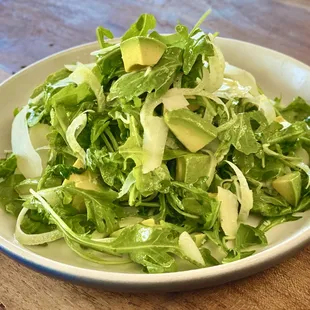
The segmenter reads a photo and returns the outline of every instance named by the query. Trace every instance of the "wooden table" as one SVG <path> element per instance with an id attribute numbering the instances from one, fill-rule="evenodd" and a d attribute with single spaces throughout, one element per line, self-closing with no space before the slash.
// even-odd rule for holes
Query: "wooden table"
<path id="1" fill-rule="evenodd" d="M 155 14 L 158 20 L 158 29 L 162 32 L 171 32 L 177 20 L 189 26 L 193 25 L 205 9 L 212 7 L 213 13 L 205 24 L 206 29 L 220 32 L 222 36 L 244 40 L 275 49 L 292 56 L 310 65 L 310 42 L 309 38 L 310 20 L 310 0 L 214 0 L 210 1 L 194 0 L 141 0 L 137 1 L 125 0 L 87 1 L 65 0 L 0 0 L 0 71 L 0 79 L 8 74 L 12 74 L 35 61 L 56 52 L 75 45 L 95 40 L 94 28 L 100 24 L 112 30 L 118 37 L 140 13 L 147 12 Z M 49 278 L 28 269 L 0 254 L 1 277 L 0 294 L 0 309 L 15 309 L 22 310 L 41 309 L 45 310 L 56 309 L 201 309 L 310 309 L 310 246 L 293 258 L 269 270 L 248 278 L 218 287 L 183 293 L 147 294 L 112 293 L 97 289 L 81 287 Z"/>

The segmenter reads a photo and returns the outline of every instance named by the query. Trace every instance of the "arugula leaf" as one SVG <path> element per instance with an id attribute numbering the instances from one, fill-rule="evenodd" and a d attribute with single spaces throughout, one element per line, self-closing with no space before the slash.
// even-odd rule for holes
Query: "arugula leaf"
<path id="1" fill-rule="evenodd" d="M 65 68 L 63 68 L 49 75 L 44 83 L 35 88 L 31 96 L 30 95 L 30 99 L 33 99 L 40 95 L 44 90 L 44 88 L 48 87 L 66 78 L 70 75 L 71 72 Z M 30 104 L 32 101 L 33 100 L 30 100 Z"/>
<path id="2" fill-rule="evenodd" d="M 220 264 L 217 259 L 214 258 L 211 254 L 210 250 L 204 247 L 202 247 L 199 249 L 202 255 L 204 260 L 207 267 L 211 266 L 215 266 Z"/>
<path id="3" fill-rule="evenodd" d="M 58 105 L 62 105 L 66 107 L 66 109 L 72 109 L 72 108 L 76 109 L 79 104 L 86 101 L 92 101 L 96 98 L 95 97 L 94 93 L 90 87 L 87 83 L 81 83 L 80 85 L 70 84 L 66 86 L 60 90 L 50 98 L 51 104 L 53 106 Z M 29 117 L 28 119 L 28 125 L 29 123 Z"/>
<path id="4" fill-rule="evenodd" d="M 264 232 L 266 232 L 275 226 L 286 222 L 295 221 L 301 218 L 301 217 L 294 216 L 290 214 L 286 215 L 277 217 L 271 217 L 263 218 L 257 228 Z"/>
<path id="5" fill-rule="evenodd" d="M 139 36 L 145 36 L 147 35 L 149 30 L 154 29 L 156 26 L 156 20 L 154 16 L 150 14 L 144 14 L 140 15 L 136 22 L 132 24 L 125 34 L 123 35 L 121 40 L 124 41 L 132 37 Z"/>
<path id="6" fill-rule="evenodd" d="M 138 124 L 136 120 L 132 115 L 130 118 L 129 130 L 130 128 L 130 135 L 126 141 L 123 145 L 119 147 L 119 153 L 125 160 L 126 161 L 130 158 L 135 162 L 136 166 L 140 166 L 142 163 L 142 138 L 140 135 Z"/>
<path id="7" fill-rule="evenodd" d="M 278 143 L 281 143 L 290 141 L 294 141 L 309 132 L 309 129 L 305 121 L 299 121 L 301 122 L 296 122 L 294 123 L 290 126 L 286 128 L 279 130 L 270 131 L 268 126 L 265 131 L 264 129 L 262 132 L 262 141 L 271 145 Z"/>
<path id="8" fill-rule="evenodd" d="M 219 134 L 220 140 L 229 142 L 239 151 L 247 155 L 253 154 L 257 153 L 261 145 L 258 143 L 253 131 L 250 120 L 254 118 L 256 113 L 241 113 L 236 115 L 236 122 L 227 130 L 223 134 Z"/>
<path id="9" fill-rule="evenodd" d="M 6 178 L 13 174 L 15 172 L 17 165 L 17 159 L 15 155 L 13 154 L 9 155 L 6 159 L 1 159 L 0 162 L 0 178 Z"/>
<path id="10" fill-rule="evenodd" d="M 171 179 L 169 171 L 166 165 L 162 163 L 162 165 L 154 170 L 145 174 L 142 173 L 142 166 L 136 167 L 133 170 L 133 174 L 136 180 L 136 187 L 139 192 L 144 196 L 148 196 L 157 191 L 164 193 L 168 192 L 170 184 L 170 179 Z"/>
<path id="11" fill-rule="evenodd" d="M 123 230 L 118 238 L 110 243 L 109 242 L 109 246 L 115 249 L 119 253 L 128 253 L 134 251 L 148 249 L 160 250 L 171 251 L 174 249 L 178 249 L 178 241 L 179 233 L 174 230 L 169 229 L 165 228 L 149 227 L 139 224 L 135 224 L 137 225 L 127 227 Z"/>
<path id="12" fill-rule="evenodd" d="M 233 155 L 233 163 L 240 168 L 243 173 L 246 174 L 250 171 L 252 170 L 252 169 L 255 165 L 255 159 L 253 154 L 246 155 L 243 153 L 237 150 L 234 150 Z"/>
<path id="13" fill-rule="evenodd" d="M 19 174 L 12 174 L 14 175 L 10 175 L 7 179 L 3 180 L 0 183 L 0 207 L 4 208 L 6 211 L 16 216 L 18 215 L 22 208 L 22 204 L 23 202 L 19 197 L 18 193 L 15 191 L 14 187 L 19 183 L 24 180 L 23 176 Z"/>
<path id="14" fill-rule="evenodd" d="M 106 130 L 110 123 L 107 118 L 98 118 L 93 122 L 91 130 L 91 136 L 90 138 L 92 146 L 94 146 L 96 142 L 105 130 Z"/>
<path id="15" fill-rule="evenodd" d="M 280 109 L 280 113 L 282 114 L 283 118 L 289 122 L 293 123 L 297 121 L 301 121 L 305 120 L 310 117 L 310 106 L 304 99 L 300 97 L 296 97 L 288 106 L 282 109 Z"/>
<path id="16" fill-rule="evenodd" d="M 149 273 L 156 273 L 173 272 L 177 271 L 177 265 L 175 259 L 170 255 L 164 251 L 161 251 L 150 248 L 151 249 L 142 250 L 138 251 L 134 251 L 130 253 L 130 258 L 135 262 L 144 266 L 145 270 Z"/>
<path id="17" fill-rule="evenodd" d="M 275 178 L 281 175 L 285 174 L 286 165 L 280 160 L 276 158 L 273 158 L 269 156 L 266 156 L 265 161 L 265 165 L 263 168 L 261 161 L 256 158 L 254 159 L 253 166 L 247 173 L 247 176 L 252 178 L 258 181 L 260 181 L 264 182 Z M 244 159 L 244 163 L 248 163 L 246 162 L 250 159 Z M 239 167 L 242 167 L 241 161 Z"/>
<path id="18" fill-rule="evenodd" d="M 43 216 L 45 215 L 41 213 L 40 213 L 36 210 L 29 210 L 26 215 L 25 215 L 21 224 L 21 228 L 25 234 L 39 234 L 51 231 L 55 229 L 55 225 L 50 225 L 47 218 Z"/>
<path id="19" fill-rule="evenodd" d="M 104 49 L 97 55 L 97 63 L 96 61 L 97 66 L 93 69 L 93 73 L 97 76 L 103 86 L 107 91 L 109 86 L 110 81 L 114 79 L 115 77 L 119 77 L 125 74 L 123 62 L 121 55 L 121 52 L 119 44 L 115 44 Z"/>
<path id="20" fill-rule="evenodd" d="M 245 258 L 254 254 L 255 252 L 255 250 L 251 251 L 241 251 L 229 250 L 229 251 L 227 255 L 222 261 L 222 263 L 228 263 L 232 262 Z"/>
<path id="21" fill-rule="evenodd" d="M 189 38 L 188 39 L 185 47 L 184 54 L 183 59 L 184 57 L 183 70 L 185 75 L 189 74 L 199 55 L 203 56 L 206 60 L 207 57 L 215 55 L 214 54 L 213 45 L 209 38 L 209 36 L 204 33 L 201 29 L 197 28 L 191 33 Z"/>
<path id="22" fill-rule="evenodd" d="M 87 219 L 92 221 L 96 224 L 96 228 L 98 232 L 102 233 L 106 233 L 108 235 L 117 229 L 118 229 L 117 210 L 116 206 L 111 202 L 117 198 L 117 193 L 110 190 L 103 190 L 99 192 L 89 190 L 85 190 L 73 187 L 68 186 L 63 189 L 71 194 L 76 195 L 83 197 L 86 205 L 87 211 Z"/>
<path id="23" fill-rule="evenodd" d="M 106 37 L 110 39 L 114 39 L 112 38 L 114 37 L 111 31 L 101 26 L 98 26 L 96 30 L 96 34 L 98 42 L 101 48 L 104 48 L 107 44 L 106 42 L 105 44 L 104 37 Z"/>
<path id="24" fill-rule="evenodd" d="M 119 188 L 124 178 L 122 171 L 123 161 L 119 153 L 108 153 L 103 149 L 99 150 L 93 149 L 88 149 L 86 159 L 86 165 L 90 167 L 92 171 L 96 171 L 96 168 L 98 168 L 100 172 L 102 178 L 105 183 L 111 187 Z"/>
<path id="25" fill-rule="evenodd" d="M 144 93 L 149 93 L 155 90 L 156 97 L 159 97 L 167 91 L 171 85 L 182 64 L 182 49 L 175 47 L 168 47 L 159 62 L 146 74 L 146 70 L 142 70 L 125 74 L 120 77 L 110 88 L 110 93 L 107 98 L 110 101 L 117 98 L 124 98 L 128 101 Z"/>
<path id="26" fill-rule="evenodd" d="M 300 201 L 296 208 L 292 211 L 297 212 L 302 212 L 306 211 L 310 209 L 310 197 L 309 190 Z"/>
<path id="27" fill-rule="evenodd" d="M 176 33 L 168 35 L 160 35 L 157 31 L 153 31 L 149 36 L 160 41 L 166 45 L 169 46 L 178 47 L 184 49 L 188 38 L 188 28 L 182 24 L 178 24 L 175 28 Z"/>
<path id="28" fill-rule="evenodd" d="M 279 195 L 275 196 L 271 196 L 267 195 L 263 192 L 259 192 L 261 193 L 254 193 L 253 198 L 254 198 L 252 211 L 253 213 L 257 213 L 267 217 L 274 217 L 281 216 L 292 213 L 292 209 L 290 205 L 288 203 L 283 197 Z"/>
<path id="29" fill-rule="evenodd" d="M 267 240 L 265 236 L 264 232 L 257 228 L 248 225 L 242 224 L 240 224 L 239 229 L 238 229 L 235 241 L 235 248 L 239 251 L 254 245 L 267 245 Z"/>
<path id="30" fill-rule="evenodd" d="M 82 246 L 78 243 L 66 237 L 65 236 L 65 240 L 68 246 L 76 253 L 83 258 L 98 264 L 109 265 L 116 265 L 129 263 L 132 261 L 126 256 L 121 257 L 117 256 L 114 256 L 107 254 Z"/>

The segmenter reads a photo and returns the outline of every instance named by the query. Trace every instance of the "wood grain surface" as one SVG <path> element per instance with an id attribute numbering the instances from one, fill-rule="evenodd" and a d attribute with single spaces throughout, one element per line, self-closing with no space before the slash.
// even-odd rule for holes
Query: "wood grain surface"
<path id="1" fill-rule="evenodd" d="M 162 32 L 170 32 L 178 20 L 189 26 L 193 25 L 205 9 L 212 7 L 213 13 L 204 25 L 207 30 L 218 31 L 224 36 L 256 43 L 288 54 L 310 65 L 310 0 L 215 0 L 211 1 L 191 0 L 142 0 L 138 1 L 96 0 L 91 1 L 59 0 L 0 0 L 0 80 L 37 60 L 56 52 L 76 45 L 95 40 L 94 28 L 100 24 L 112 30 L 118 37 L 140 13 L 149 12 L 156 15 L 158 22 L 158 29 Z M 82 287 L 50 278 L 28 269 L 0 253 L 0 309 L 20 310 L 79 309 L 226 309 L 234 310 L 257 309 L 269 310 L 280 309 L 310 309 L 310 246 L 296 256 L 275 267 L 248 278 L 214 288 L 182 293 L 146 294 L 110 293 L 100 289 Z"/>

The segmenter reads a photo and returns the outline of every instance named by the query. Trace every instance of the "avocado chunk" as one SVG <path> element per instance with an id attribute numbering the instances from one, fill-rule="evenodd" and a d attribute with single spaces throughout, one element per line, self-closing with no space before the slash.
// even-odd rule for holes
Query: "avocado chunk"
<path id="1" fill-rule="evenodd" d="M 294 173 L 287 174 L 278 178 L 272 182 L 272 185 L 275 190 L 289 203 L 293 206 L 296 207 L 300 199 L 301 193 L 301 176 L 300 172 L 292 172 Z"/>
<path id="2" fill-rule="evenodd" d="M 164 115 L 164 119 L 166 123 L 169 128 L 183 145 L 190 151 L 194 153 L 202 148 L 216 138 L 217 134 L 217 129 L 210 123 L 202 118 L 197 114 L 185 108 L 171 111 L 166 111 Z"/>
<path id="3" fill-rule="evenodd" d="M 176 180 L 181 181 L 187 183 L 193 183 L 197 181 L 201 177 L 208 176 L 210 165 L 211 160 L 209 155 L 201 154 L 190 154 L 177 158 L 176 163 Z"/>
<path id="4" fill-rule="evenodd" d="M 75 183 L 75 187 L 82 189 L 89 190 L 99 191 L 100 189 L 96 182 L 95 181 L 93 176 L 91 172 L 90 171 L 86 171 L 81 174 L 74 174 L 70 175 L 69 179 L 64 180 L 63 185 L 73 182 Z M 84 166 L 82 162 L 78 159 L 73 165 L 73 167 L 80 168 L 84 168 Z"/>
<path id="5" fill-rule="evenodd" d="M 71 174 L 69 178 L 63 181 L 63 185 L 65 185 L 74 182 L 76 188 L 87 190 L 99 191 L 100 189 L 99 185 L 97 185 L 96 180 L 95 182 L 94 177 L 90 171 L 86 171 L 81 174 Z M 78 196 L 74 196 L 72 202 L 72 206 L 78 210 L 81 211 L 85 210 L 85 206 L 83 197 Z M 79 168 L 84 168 L 83 162 L 78 159 L 73 165 L 74 167 Z"/>
<path id="6" fill-rule="evenodd" d="M 120 47 L 125 69 L 126 72 L 134 71 L 142 68 L 146 66 L 150 66 L 154 65 L 159 61 L 166 49 L 166 45 L 159 41 L 155 39 L 141 36 L 137 36 L 126 40 L 121 43 Z"/>

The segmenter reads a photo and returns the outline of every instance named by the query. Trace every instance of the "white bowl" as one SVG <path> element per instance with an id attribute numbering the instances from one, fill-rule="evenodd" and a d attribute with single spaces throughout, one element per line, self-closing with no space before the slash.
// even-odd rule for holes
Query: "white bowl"
<path id="1" fill-rule="evenodd" d="M 8 255 L 29 267 L 35 269 L 40 272 L 72 281 L 99 286 L 109 290 L 126 291 L 148 291 L 152 290 L 171 291 L 186 290 L 215 285 L 245 277 L 267 268 L 279 262 L 304 246 L 310 241 L 310 211 L 306 212 L 301 220 L 280 225 L 267 233 L 269 245 L 259 253 L 242 260 L 223 265 L 201 269 L 185 271 L 167 274 L 143 274 L 138 267 L 133 264 L 121 266 L 105 267 L 84 260 L 71 251 L 62 240 L 50 244 L 46 247 L 25 247 L 17 243 L 14 239 L 14 230 L 15 218 L 0 209 L 0 249 Z M 298 95 L 310 101 L 310 67 L 290 57 L 265 48 L 244 42 L 228 39 L 218 38 L 217 43 L 222 50 L 227 61 L 251 72 L 257 79 L 259 85 L 270 97 L 281 96 L 285 102 L 289 102 L 292 98 Z M 96 43 L 89 43 L 50 56 L 26 68 L 0 85 L 1 111 L 0 134 L 0 150 L 10 149 L 10 133 L 14 107 L 25 105 L 34 87 L 43 82 L 47 75 L 63 67 L 63 65 L 73 63 L 77 61 L 86 62 L 91 62 L 90 52 L 99 48 Z"/>

